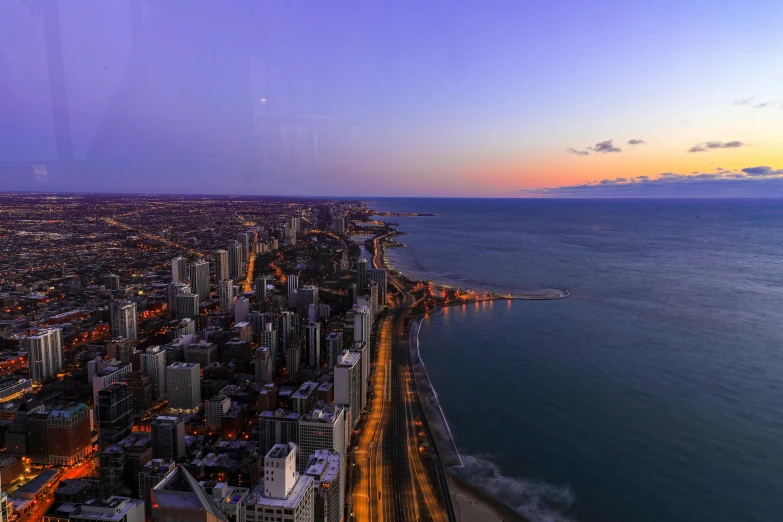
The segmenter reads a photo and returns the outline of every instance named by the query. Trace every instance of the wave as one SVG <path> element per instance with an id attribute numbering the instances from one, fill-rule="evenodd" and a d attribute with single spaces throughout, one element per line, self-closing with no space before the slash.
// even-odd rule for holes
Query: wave
<path id="1" fill-rule="evenodd" d="M 576 498 L 572 488 L 567 485 L 555 485 L 528 479 L 515 478 L 503 475 L 499 466 L 490 460 L 488 456 L 464 455 L 462 455 L 463 466 L 450 468 L 452 472 L 459 478 L 510 507 L 531 522 L 573 522 L 573 519 L 561 514 L 575 502 Z"/>

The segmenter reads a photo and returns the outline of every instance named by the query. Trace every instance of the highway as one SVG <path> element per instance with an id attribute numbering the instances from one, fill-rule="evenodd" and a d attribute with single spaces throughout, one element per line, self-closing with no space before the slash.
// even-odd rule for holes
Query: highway
<path id="1" fill-rule="evenodd" d="M 365 423 L 353 454 L 353 461 L 352 520 L 369 521 L 440 521 L 453 520 L 450 498 L 445 489 L 445 481 L 441 482 L 431 459 L 424 456 L 424 449 L 421 445 L 427 438 L 413 384 L 408 355 L 408 337 L 407 326 L 416 300 L 411 292 L 402 290 L 407 288 L 390 274 L 389 285 L 398 289 L 397 295 L 389 298 L 390 311 L 379 323 L 375 342 L 377 350 L 373 373 L 371 393 Z M 380 265 L 380 257 L 376 242 L 374 265 Z M 444 496 L 449 505 L 444 507 Z"/>

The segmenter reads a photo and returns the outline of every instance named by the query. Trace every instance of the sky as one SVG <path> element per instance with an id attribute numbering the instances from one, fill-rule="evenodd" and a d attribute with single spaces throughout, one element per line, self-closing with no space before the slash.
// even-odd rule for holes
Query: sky
<path id="1" fill-rule="evenodd" d="M 726 1 L 552 1 L 414 2 L 305 1 L 99 0 L 31 2 L 0 0 L 0 190 L 38 190 L 331 196 L 614 197 L 783 196 L 783 3 L 776 0 Z"/>

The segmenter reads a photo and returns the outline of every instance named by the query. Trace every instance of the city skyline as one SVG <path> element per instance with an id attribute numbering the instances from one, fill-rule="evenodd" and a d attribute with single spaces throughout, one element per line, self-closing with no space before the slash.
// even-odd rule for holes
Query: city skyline
<path id="1" fill-rule="evenodd" d="M 137 2 L 141 9 L 133 12 L 129 3 L 59 3 L 60 46 L 47 37 L 41 17 L 52 16 L 21 3 L 3 4 L 3 46 L 20 52 L 0 56 L 2 107 L 6 116 L 0 143 L 0 178 L 10 190 L 337 196 L 446 196 L 505 197 L 578 196 L 783 196 L 783 155 L 778 146 L 783 135 L 783 103 L 778 88 L 783 72 L 775 59 L 783 49 L 783 39 L 775 29 L 783 6 L 761 0 L 751 5 L 656 3 L 539 6 L 498 2 L 486 6 L 403 3 L 390 7 L 343 3 L 337 6 L 238 2 L 232 10 L 203 4 Z M 60 83 L 52 81 L 49 57 L 53 48 L 62 54 Z M 58 103 L 67 120 L 55 124 Z"/>

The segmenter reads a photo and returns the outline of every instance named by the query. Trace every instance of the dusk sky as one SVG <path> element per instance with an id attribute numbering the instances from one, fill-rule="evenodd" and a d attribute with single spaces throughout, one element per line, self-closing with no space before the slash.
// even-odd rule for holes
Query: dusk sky
<path id="1" fill-rule="evenodd" d="M 0 13 L 0 189 L 359 196 L 746 196 L 783 194 L 783 3 L 778 0 L 738 1 L 547 1 L 427 2 L 89 0 L 49 2 L 42 10 L 16 0 L 1 0 Z M 56 77 L 59 51 L 62 76 Z"/>

